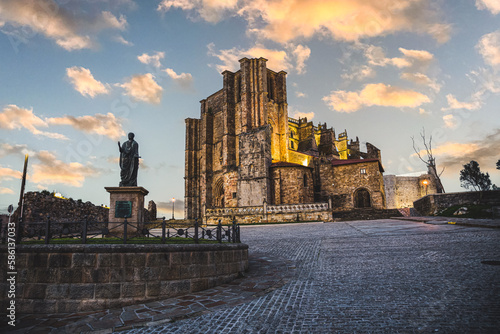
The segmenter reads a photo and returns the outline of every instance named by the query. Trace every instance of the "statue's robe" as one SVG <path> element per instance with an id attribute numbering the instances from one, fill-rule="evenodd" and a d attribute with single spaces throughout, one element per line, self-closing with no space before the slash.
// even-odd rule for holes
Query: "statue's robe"
<path id="1" fill-rule="evenodd" d="M 121 179 L 120 186 L 137 186 L 137 175 L 139 163 L 138 143 L 134 140 L 130 140 L 122 144 L 120 158 L 120 162 L 121 174 L 120 172 Z"/>

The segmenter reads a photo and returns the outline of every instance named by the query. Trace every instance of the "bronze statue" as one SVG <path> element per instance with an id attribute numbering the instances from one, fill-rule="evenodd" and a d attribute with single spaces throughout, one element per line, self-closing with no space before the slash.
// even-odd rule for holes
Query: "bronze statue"
<path id="1" fill-rule="evenodd" d="M 120 163 L 121 172 L 120 174 L 121 178 L 120 187 L 131 186 L 137 186 L 137 175 L 139 163 L 139 158 L 138 143 L 134 139 L 134 133 L 129 133 L 128 136 L 129 140 L 121 145 L 118 140 L 118 145 L 120 153 Z"/>

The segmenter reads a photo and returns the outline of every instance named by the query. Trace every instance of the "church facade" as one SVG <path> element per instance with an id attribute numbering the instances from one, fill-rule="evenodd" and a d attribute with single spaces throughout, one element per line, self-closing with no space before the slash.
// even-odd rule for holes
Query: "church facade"
<path id="1" fill-rule="evenodd" d="M 361 152 L 359 139 L 349 140 L 346 130 L 338 134 L 325 124 L 314 125 L 305 118 L 295 119 L 289 117 L 287 107 L 286 72 L 268 69 L 264 58 L 253 59 L 243 58 L 240 62 L 240 70 L 233 72 L 223 71 L 223 88 L 201 101 L 201 114 L 199 119 L 186 118 L 185 177 L 185 219 L 204 218 L 207 212 L 216 209 L 260 207 L 321 203 L 328 203 L 328 209 L 332 211 L 351 210 L 355 208 L 371 207 L 381 209 L 386 208 L 382 165 L 380 150 L 368 142 L 366 152 Z"/>

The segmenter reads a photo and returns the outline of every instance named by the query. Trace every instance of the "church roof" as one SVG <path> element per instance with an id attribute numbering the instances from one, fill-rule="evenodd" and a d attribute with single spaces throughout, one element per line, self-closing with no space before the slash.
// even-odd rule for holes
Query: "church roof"
<path id="1" fill-rule="evenodd" d="M 380 159 L 351 159 L 343 160 L 345 159 L 340 159 L 338 160 L 332 160 L 331 162 L 333 166 L 344 165 L 354 164 L 372 162 L 378 162 L 379 166 L 379 170 L 382 172 L 384 172 L 383 166 L 382 165 L 379 160 Z"/>

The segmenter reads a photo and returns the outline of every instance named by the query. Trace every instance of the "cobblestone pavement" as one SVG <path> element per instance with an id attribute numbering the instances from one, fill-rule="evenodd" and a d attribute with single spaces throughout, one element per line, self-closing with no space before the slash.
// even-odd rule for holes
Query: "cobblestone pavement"
<path id="1" fill-rule="evenodd" d="M 253 255 L 266 254 L 270 260 L 288 260 L 296 263 L 296 273 L 284 286 L 248 302 L 231 307 L 225 307 L 198 317 L 177 321 L 163 325 L 134 329 L 127 333 L 500 333 L 500 266 L 485 264 L 481 261 L 500 261 L 500 231 L 495 229 L 391 220 L 376 220 L 339 223 L 254 226 L 242 228 L 242 241 L 249 244 Z"/>
<path id="2" fill-rule="evenodd" d="M 250 270 L 246 276 L 226 285 L 194 294 L 160 301 L 98 312 L 40 317 L 22 317 L 18 333 L 52 333 L 96 331 L 103 333 L 118 331 L 126 333 L 433 333 L 500 333 L 500 266 L 491 264 L 500 263 L 500 229 L 456 225 L 443 220 L 423 219 L 417 221 L 386 220 L 252 226 L 243 226 L 241 230 L 242 241 L 250 245 Z"/>

